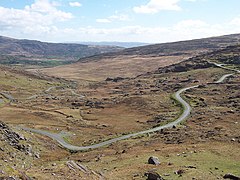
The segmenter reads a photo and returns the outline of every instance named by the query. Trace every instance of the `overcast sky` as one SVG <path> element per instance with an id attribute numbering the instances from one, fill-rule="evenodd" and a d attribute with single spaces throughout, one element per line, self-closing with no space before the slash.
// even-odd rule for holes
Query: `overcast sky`
<path id="1" fill-rule="evenodd" d="M 140 42 L 157 43 L 174 41 L 205 37 L 236 33 L 240 33 L 240 0 L 75 0 L 0 0 L 0 35 L 18 38 L 23 38 L 54 42 L 79 41 L 109 41 Z"/>

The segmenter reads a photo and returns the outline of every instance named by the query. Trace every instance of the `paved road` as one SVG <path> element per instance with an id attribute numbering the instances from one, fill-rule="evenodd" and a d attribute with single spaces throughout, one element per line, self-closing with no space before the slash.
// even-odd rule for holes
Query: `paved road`
<path id="1" fill-rule="evenodd" d="M 81 98 L 84 98 L 85 96 L 78 94 L 74 91 L 72 90 L 70 90 L 72 94 Z"/>
<path id="2" fill-rule="evenodd" d="M 136 136 L 154 132 L 161 130 L 161 129 L 170 128 L 177 125 L 178 124 L 186 118 L 190 114 L 191 110 L 191 108 L 189 104 L 184 100 L 183 101 L 182 97 L 179 95 L 183 92 L 189 89 L 197 87 L 198 86 L 194 86 L 186 88 L 185 88 L 178 91 L 174 94 L 175 98 L 183 105 L 184 109 L 184 111 L 178 119 L 173 122 L 170 123 L 162 126 L 156 127 L 152 129 L 147 130 L 138 132 L 136 133 L 126 135 L 115 138 L 96 144 L 88 146 L 82 146 L 84 147 L 78 146 L 76 146 L 69 144 L 63 139 L 61 134 L 51 133 L 46 131 L 29 128 L 22 127 L 22 129 L 28 131 L 44 135 L 49 137 L 55 140 L 60 144 L 67 149 L 75 151 L 79 151 L 92 149 L 97 148 L 104 146 L 109 145 L 115 142 L 126 139 Z"/>
<path id="3" fill-rule="evenodd" d="M 170 128 L 177 125 L 178 124 L 183 121 L 190 115 L 191 109 L 190 105 L 180 96 L 181 94 L 182 93 L 190 89 L 199 87 L 198 86 L 199 85 L 193 86 L 181 89 L 175 93 L 174 92 L 174 96 L 179 103 L 183 106 L 184 110 L 182 114 L 174 121 L 168 124 L 143 131 L 126 135 L 125 135 L 115 138 L 96 144 L 87 146 L 75 146 L 68 143 L 64 140 L 61 134 L 51 133 L 46 131 L 35 129 L 22 127 L 23 130 L 29 131 L 35 133 L 41 134 L 49 137 L 55 140 L 66 149 L 74 151 L 81 151 L 93 149 L 109 145 L 118 141 L 122 140 L 141 135 L 158 131 L 162 129 L 169 128 Z M 225 79 L 234 74 L 228 74 L 224 75 L 217 81 L 214 83 L 220 83 L 224 81 Z M 226 68 L 219 64 L 213 63 L 217 66 L 221 68 L 226 69 Z M 227 68 L 228 69 L 232 71 L 235 71 L 240 72 L 237 70 L 235 70 Z"/>
<path id="4" fill-rule="evenodd" d="M 240 73 L 240 70 L 234 69 L 229 68 L 224 66 L 224 64 L 220 64 L 208 61 L 210 63 L 214 64 L 214 65 L 223 69 L 233 71 L 239 73 Z"/>
<path id="5" fill-rule="evenodd" d="M 220 79 L 215 82 L 215 83 L 219 83 L 223 82 L 226 78 L 232 76 L 234 74 L 225 74 L 227 75 L 223 75 Z"/>
<path id="6" fill-rule="evenodd" d="M 15 100 L 14 97 L 9 94 L 8 94 L 4 92 L 0 92 L 1 95 L 7 99 L 11 101 L 14 101 Z"/>
<path id="7" fill-rule="evenodd" d="M 56 88 L 56 86 L 51 86 L 53 87 L 50 87 L 46 90 L 44 91 L 47 93 L 51 91 L 51 90 Z"/>

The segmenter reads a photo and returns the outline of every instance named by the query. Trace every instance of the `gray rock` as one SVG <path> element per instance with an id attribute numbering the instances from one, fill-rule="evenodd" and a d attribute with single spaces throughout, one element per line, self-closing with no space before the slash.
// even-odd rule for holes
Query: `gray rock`
<path id="1" fill-rule="evenodd" d="M 175 170 L 175 174 L 180 175 L 182 175 L 185 171 L 181 169 L 180 169 L 176 171 Z"/>
<path id="2" fill-rule="evenodd" d="M 145 176 L 147 176 L 147 180 L 164 180 L 158 173 L 154 172 L 149 172 L 145 173 Z"/>
<path id="3" fill-rule="evenodd" d="M 40 154 L 39 153 L 35 153 L 35 158 L 39 159 L 40 158 Z"/>
<path id="4" fill-rule="evenodd" d="M 226 174 L 222 177 L 225 179 L 238 180 L 240 180 L 240 177 L 229 173 L 227 174 Z"/>
<path id="5" fill-rule="evenodd" d="M 153 156 L 148 159 L 148 164 L 150 164 L 159 165 L 160 163 L 159 159 L 157 158 L 159 157 L 155 157 Z"/>

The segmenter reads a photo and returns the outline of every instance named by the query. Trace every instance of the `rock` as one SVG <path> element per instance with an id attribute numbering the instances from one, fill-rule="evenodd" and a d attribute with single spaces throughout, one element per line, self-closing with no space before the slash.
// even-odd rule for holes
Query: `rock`
<path id="1" fill-rule="evenodd" d="M 147 180 L 163 180 L 163 179 L 158 173 L 154 172 L 148 172 L 144 174 L 146 175 L 144 176 L 147 176 Z"/>
<path id="2" fill-rule="evenodd" d="M 140 175 L 136 173 L 137 174 L 133 174 L 133 177 L 139 177 Z"/>
<path id="3" fill-rule="evenodd" d="M 126 153 L 126 150 L 123 150 L 121 153 L 124 154 L 122 153 Z"/>
<path id="4" fill-rule="evenodd" d="M 184 170 L 181 169 L 174 172 L 176 173 L 174 174 L 181 175 L 184 173 Z"/>
<path id="5" fill-rule="evenodd" d="M 150 164 L 159 165 L 160 163 L 159 159 L 157 158 L 159 157 L 155 157 L 153 156 L 148 159 L 148 164 Z"/>
<path id="6" fill-rule="evenodd" d="M 226 174 L 222 177 L 225 179 L 238 180 L 240 180 L 240 177 L 229 173 L 227 174 Z"/>
<path id="7" fill-rule="evenodd" d="M 40 154 L 39 153 L 35 153 L 35 158 L 39 159 L 40 158 Z"/>
<path id="8" fill-rule="evenodd" d="M 112 78 L 108 77 L 108 79 L 107 77 L 105 81 L 119 82 L 120 81 L 124 80 L 126 78 L 120 77 Z"/>
<path id="9" fill-rule="evenodd" d="M 189 166 L 185 166 L 186 168 L 195 169 L 198 167 L 190 165 Z"/>
<path id="10" fill-rule="evenodd" d="M 6 179 L 7 180 L 18 180 L 14 177 L 10 176 L 8 177 L 3 177 L 4 180 Z"/>

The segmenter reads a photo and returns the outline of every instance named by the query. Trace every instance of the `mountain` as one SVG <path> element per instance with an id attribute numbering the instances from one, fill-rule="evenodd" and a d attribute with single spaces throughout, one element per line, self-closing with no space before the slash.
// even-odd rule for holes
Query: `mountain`
<path id="1" fill-rule="evenodd" d="M 96 56 L 97 59 L 114 56 L 129 55 L 153 56 L 162 56 L 171 55 L 186 54 L 194 52 L 203 52 L 218 50 L 219 48 L 223 48 L 228 46 L 230 45 L 234 45 L 240 43 L 240 34 L 231 34 L 233 35 L 229 35 L 214 37 L 208 38 L 198 39 L 183 41 L 167 43 L 156 44 L 138 47 L 136 47 L 124 49 L 120 51 L 112 53 L 106 53 L 99 55 Z M 88 58 L 83 59 L 85 58 L 79 60 L 79 61 L 83 61 L 87 60 L 89 59 Z M 94 59 L 96 58 L 94 57 L 89 57 L 90 58 L 89 60 Z"/>
<path id="2" fill-rule="evenodd" d="M 3 55 L 12 57 L 20 59 L 29 59 L 33 60 L 35 58 L 42 58 L 64 60 L 76 60 L 80 58 L 86 57 L 98 54 L 110 52 L 115 52 L 123 49 L 122 47 L 112 46 L 104 46 L 90 45 L 63 43 L 50 43 L 33 40 L 29 40 L 23 39 L 21 40 L 0 36 L 0 54 Z"/>
<path id="3" fill-rule="evenodd" d="M 44 69 L 43 71 L 51 75 L 62 76 L 62 72 L 66 72 L 65 77 L 68 78 L 72 78 L 76 80 L 80 79 L 80 80 L 84 79 L 94 81 L 103 80 L 109 77 L 132 77 L 148 72 L 152 71 L 157 70 L 157 68 L 177 63 L 200 54 L 204 54 L 204 53 L 218 50 L 226 47 L 230 45 L 234 45 L 240 43 L 240 34 L 229 35 L 223 36 L 192 40 L 168 43 L 158 44 L 124 49 L 120 51 L 107 53 L 102 54 L 80 59 L 76 63 L 64 66 L 60 66 L 53 69 Z"/>
<path id="4" fill-rule="evenodd" d="M 105 42 L 80 42 L 80 44 L 91 45 L 99 45 L 103 46 L 101 45 L 108 46 L 117 46 L 127 48 L 142 46 L 150 45 L 148 44 L 150 43 L 138 42 L 109 42 L 105 41 L 107 42 L 103 41 Z M 78 43 L 77 41 L 76 43 Z"/>

